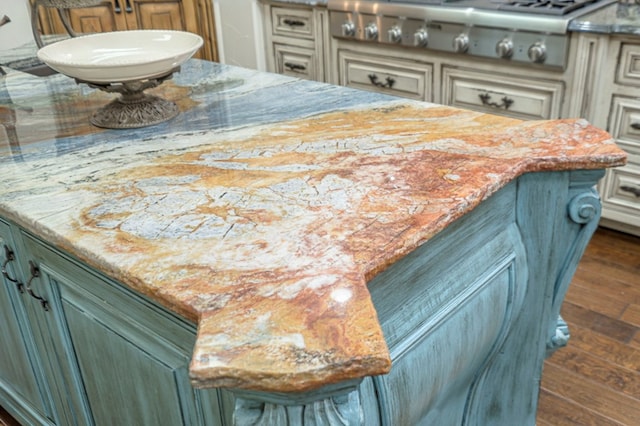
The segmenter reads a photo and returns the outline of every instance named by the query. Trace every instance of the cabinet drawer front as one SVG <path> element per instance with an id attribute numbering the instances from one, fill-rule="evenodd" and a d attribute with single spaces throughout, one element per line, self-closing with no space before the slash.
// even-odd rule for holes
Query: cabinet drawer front
<path id="1" fill-rule="evenodd" d="M 276 72 L 282 74 L 300 78 L 315 80 L 320 80 L 318 65 L 316 58 L 315 51 L 311 49 L 286 45 L 274 44 L 274 50 L 276 62 Z"/>
<path id="2" fill-rule="evenodd" d="M 609 126 L 610 131 L 613 137 L 635 147 L 640 148 L 640 101 L 633 99 L 614 96 L 612 104 L 612 111 Z"/>
<path id="3" fill-rule="evenodd" d="M 559 118 L 564 85 L 560 82 L 521 79 L 507 76 L 492 74 L 485 74 L 469 70 L 449 68 L 445 67 L 443 71 L 443 103 L 447 105 L 518 118 L 535 120 Z"/>
<path id="4" fill-rule="evenodd" d="M 628 217 L 635 218 L 635 223 L 631 223 L 631 225 L 640 227 L 640 151 L 636 151 L 632 148 L 621 145 L 621 147 L 629 152 L 628 162 L 626 166 L 610 169 L 608 170 L 603 193 L 603 201 L 606 206 L 622 213 L 626 213 Z"/>
<path id="5" fill-rule="evenodd" d="M 622 43 L 620 49 L 618 67 L 616 74 L 617 83 L 628 85 L 640 86 L 640 44 L 636 44 Z"/>
<path id="6" fill-rule="evenodd" d="M 340 51 L 338 55 L 339 61 L 339 71 L 340 85 L 367 90 L 377 91 L 382 93 L 414 99 L 430 101 L 432 96 L 431 91 L 431 86 L 433 71 L 433 66 L 429 64 L 415 63 L 393 59 L 393 64 L 387 64 L 383 58 L 370 55 L 363 56 L 350 51 Z"/>
<path id="7" fill-rule="evenodd" d="M 310 39 L 314 39 L 313 11 L 309 9 L 293 9 L 274 7 L 271 10 L 273 30 L 274 35 L 290 36 Z"/>

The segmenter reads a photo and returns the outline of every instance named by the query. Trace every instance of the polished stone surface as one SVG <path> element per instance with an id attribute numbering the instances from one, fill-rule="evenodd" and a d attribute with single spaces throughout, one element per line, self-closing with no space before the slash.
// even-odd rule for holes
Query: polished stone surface
<path id="1" fill-rule="evenodd" d="M 617 2 L 575 19 L 570 22 L 568 29 L 571 31 L 607 34 L 640 35 L 640 5 L 633 3 L 629 3 Z"/>
<path id="2" fill-rule="evenodd" d="M 152 91 L 177 103 L 182 113 L 172 120 L 156 126 L 122 131 L 99 129 L 89 124 L 89 115 L 112 98 L 59 74 L 41 79 L 15 71 L 0 79 L 0 214 L 96 268 L 198 324 L 198 336 L 190 371 L 195 386 L 219 386 L 274 391 L 300 391 L 347 379 L 386 373 L 390 367 L 389 355 L 366 284 L 376 274 L 417 247 L 522 173 L 553 170 L 598 169 L 623 164 L 625 157 L 608 134 L 581 120 L 526 122 L 206 62 L 192 59 L 170 80 Z"/>

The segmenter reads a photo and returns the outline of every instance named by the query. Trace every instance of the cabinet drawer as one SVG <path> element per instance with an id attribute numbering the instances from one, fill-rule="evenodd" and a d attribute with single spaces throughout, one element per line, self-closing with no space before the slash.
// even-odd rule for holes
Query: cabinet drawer
<path id="1" fill-rule="evenodd" d="M 633 226 L 640 227 L 640 151 L 634 153 L 630 147 L 620 146 L 629 151 L 628 164 L 625 166 L 608 170 L 604 185 L 603 196 L 603 201 L 605 206 L 619 213 L 623 214 L 634 223 L 627 223 Z"/>
<path id="2" fill-rule="evenodd" d="M 393 57 L 392 62 L 385 63 L 385 58 L 367 54 L 363 55 L 347 50 L 343 50 L 338 53 L 340 85 L 367 90 L 371 90 L 402 97 L 430 101 L 432 97 L 432 84 L 433 66 L 429 64 L 405 61 Z"/>
<path id="3" fill-rule="evenodd" d="M 614 96 L 612 103 L 612 113 L 610 119 L 609 130 L 614 138 L 630 145 L 640 148 L 640 101 L 636 99 L 626 98 Z"/>
<path id="4" fill-rule="evenodd" d="M 640 44 L 621 43 L 620 47 L 618 67 L 616 74 L 617 83 L 627 85 L 640 86 Z"/>
<path id="5" fill-rule="evenodd" d="M 271 8 L 272 27 L 272 31 L 274 35 L 290 36 L 309 39 L 314 39 L 314 30 L 313 11 L 310 9 L 293 9 L 277 7 Z"/>
<path id="6" fill-rule="evenodd" d="M 564 86 L 562 82 L 522 79 L 504 75 L 492 74 L 462 69 L 443 67 L 443 95 L 442 102 L 447 105 L 518 118 L 535 120 L 559 118 L 562 101 Z"/>
<path id="7" fill-rule="evenodd" d="M 319 68 L 315 50 L 306 48 L 279 44 L 275 43 L 274 50 L 276 65 L 276 72 L 282 74 L 302 78 L 321 81 L 322 79 Z"/>

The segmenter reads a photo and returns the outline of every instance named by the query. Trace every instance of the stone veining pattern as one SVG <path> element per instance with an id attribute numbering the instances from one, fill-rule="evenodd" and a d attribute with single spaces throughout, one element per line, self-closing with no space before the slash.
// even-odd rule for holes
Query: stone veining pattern
<path id="1" fill-rule="evenodd" d="M 309 390 L 332 382 L 388 372 L 390 357 L 366 285 L 380 271 L 421 244 L 523 172 L 600 168 L 623 164 L 625 156 L 606 133 L 581 120 L 527 122 L 395 98 L 193 60 L 155 92 L 177 103 L 182 113 L 170 122 L 147 128 L 122 131 L 98 129 L 87 123 L 92 112 L 111 98 L 60 75 L 39 79 L 12 72 L 0 83 L 0 112 L 6 132 L 0 134 L 0 213 L 121 282 L 199 324 L 190 373 L 195 386 L 219 386 L 283 392 Z"/>

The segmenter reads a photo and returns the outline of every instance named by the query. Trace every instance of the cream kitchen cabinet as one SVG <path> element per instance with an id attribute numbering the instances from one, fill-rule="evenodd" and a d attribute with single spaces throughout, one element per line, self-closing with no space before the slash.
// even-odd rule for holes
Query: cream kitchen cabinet
<path id="1" fill-rule="evenodd" d="M 328 18 L 326 10 L 302 5 L 264 2 L 263 8 L 265 33 L 267 70 L 273 72 L 318 81 L 327 81 L 328 70 L 325 55 L 325 50 L 328 43 Z"/>
<path id="2" fill-rule="evenodd" d="M 598 81 L 594 88 L 588 118 L 594 124 L 609 131 L 616 140 L 617 144 L 628 153 L 628 162 L 626 166 L 608 171 L 600 186 L 603 203 L 602 224 L 623 231 L 640 235 L 640 41 L 635 37 L 609 36 L 601 35 L 600 40 L 603 46 L 602 53 L 598 59 L 601 64 Z"/>
<path id="3" fill-rule="evenodd" d="M 0 389 L 2 400 L 12 402 L 6 408 L 24 424 L 73 425 L 215 425 L 230 424 L 234 401 L 232 395 L 216 390 L 196 390 L 190 385 L 188 367 L 195 339 L 195 326 L 163 308 L 100 274 L 7 222 L 0 220 L 0 242 L 3 247 L 3 286 L 0 290 L 1 315 L 3 320 L 2 341 L 0 345 Z"/>
<path id="4" fill-rule="evenodd" d="M 217 56 L 212 1 L 208 0 L 104 0 L 95 6 L 69 9 L 69 21 L 76 34 L 141 29 L 162 29 L 188 31 L 201 35 L 204 40 L 204 45 L 194 56 L 210 60 L 217 60 Z M 63 25 L 54 9 L 40 6 L 39 17 L 39 23 L 43 34 L 51 34 L 66 33 Z"/>

